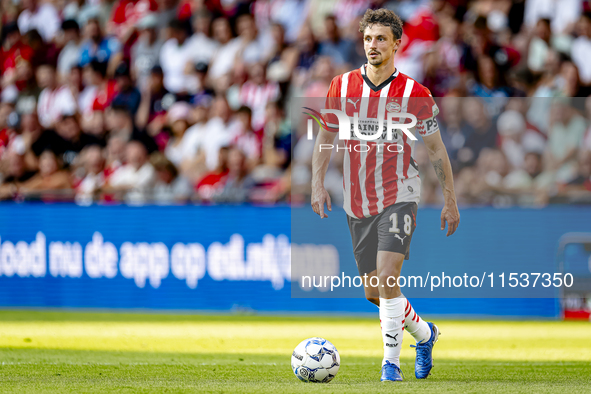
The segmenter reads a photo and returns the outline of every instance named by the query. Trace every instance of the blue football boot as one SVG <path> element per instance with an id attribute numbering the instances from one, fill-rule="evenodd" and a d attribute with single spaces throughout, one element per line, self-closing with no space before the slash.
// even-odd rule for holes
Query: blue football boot
<path id="1" fill-rule="evenodd" d="M 412 345 L 410 346 L 416 348 L 415 375 L 417 379 L 424 379 L 428 377 L 433 366 L 432 350 L 434 344 L 438 339 L 440 333 L 436 325 L 430 322 L 426 323 L 428 324 L 431 330 L 431 336 L 428 340 L 423 343 L 417 343 L 416 346 Z"/>
<path id="2" fill-rule="evenodd" d="M 388 381 L 403 381 L 403 375 L 401 370 L 397 365 L 393 364 L 386 360 L 386 362 L 383 366 L 381 370 L 381 382 Z"/>

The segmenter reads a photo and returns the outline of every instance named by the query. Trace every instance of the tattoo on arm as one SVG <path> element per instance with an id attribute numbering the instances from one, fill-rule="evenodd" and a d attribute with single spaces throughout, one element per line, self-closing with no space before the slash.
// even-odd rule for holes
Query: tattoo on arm
<path id="1" fill-rule="evenodd" d="M 445 187 L 446 176 L 443 169 L 443 164 L 442 159 L 438 159 L 432 163 L 434 167 L 437 177 L 442 188 L 443 190 Z"/>

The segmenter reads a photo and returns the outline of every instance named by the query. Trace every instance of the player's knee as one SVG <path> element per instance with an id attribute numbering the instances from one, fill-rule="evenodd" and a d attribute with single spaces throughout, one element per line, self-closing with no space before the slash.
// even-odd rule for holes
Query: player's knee
<path id="1" fill-rule="evenodd" d="M 376 305 L 377 306 L 379 306 L 379 297 L 378 297 L 371 295 L 366 295 L 366 299 L 370 302 Z"/>
<path id="2" fill-rule="evenodd" d="M 387 287 L 391 287 L 392 281 L 392 279 L 388 279 L 393 276 L 394 272 L 392 272 L 384 270 L 383 272 L 382 272 L 378 275 L 380 286 Z"/>

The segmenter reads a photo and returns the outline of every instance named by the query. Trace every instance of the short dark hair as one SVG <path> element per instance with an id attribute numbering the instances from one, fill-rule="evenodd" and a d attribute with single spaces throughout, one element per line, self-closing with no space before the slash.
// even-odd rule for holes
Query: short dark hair
<path id="1" fill-rule="evenodd" d="M 128 106 L 119 103 L 115 103 L 110 106 L 111 111 L 124 115 L 132 119 L 133 121 L 133 115 Z"/>
<path id="2" fill-rule="evenodd" d="M 243 105 L 237 111 L 237 113 L 243 113 L 249 116 L 252 116 L 252 111 L 250 107 Z"/>
<path id="3" fill-rule="evenodd" d="M 359 23 L 359 30 L 362 34 L 368 26 L 376 24 L 388 27 L 390 27 L 394 36 L 395 40 L 401 39 L 403 31 L 403 23 L 399 16 L 392 11 L 387 9 L 382 8 L 376 10 L 368 9 L 362 18 Z"/>
<path id="4" fill-rule="evenodd" d="M 186 20 L 174 19 L 173 19 L 169 22 L 168 27 L 176 31 L 183 32 L 189 35 L 191 28 L 190 22 Z"/>
<path id="5" fill-rule="evenodd" d="M 88 65 L 92 71 L 99 74 L 104 78 L 106 77 L 107 73 L 107 66 L 108 66 L 106 62 L 99 62 L 98 60 L 94 59 L 88 64 Z"/>
<path id="6" fill-rule="evenodd" d="M 63 31 L 70 30 L 75 30 L 77 33 L 80 30 L 79 25 L 77 21 L 73 19 L 67 19 L 62 22 L 61 28 Z"/>

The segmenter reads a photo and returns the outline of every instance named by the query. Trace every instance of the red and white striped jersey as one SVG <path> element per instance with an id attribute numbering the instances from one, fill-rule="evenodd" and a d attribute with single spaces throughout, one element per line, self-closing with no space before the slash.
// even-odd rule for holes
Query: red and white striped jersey
<path id="1" fill-rule="evenodd" d="M 357 218 L 369 217 L 379 214 L 384 208 L 399 202 L 419 202 L 421 185 L 418 168 L 413 158 L 415 142 L 399 130 L 394 132 L 393 138 L 389 141 L 383 138 L 373 141 L 360 140 L 352 133 L 351 139 L 345 141 L 343 180 L 344 196 L 344 208 L 348 215 Z M 422 136 L 434 134 L 439 130 L 435 118 L 439 110 L 428 89 L 397 70 L 394 74 L 380 85 L 376 87 L 365 75 L 365 65 L 360 68 L 335 77 L 331 83 L 327 97 L 326 107 L 346 112 L 352 121 L 354 112 L 359 114 L 358 126 L 361 133 L 365 130 L 377 130 L 377 119 L 387 119 L 388 112 L 406 112 L 416 116 L 417 124 L 413 130 L 417 129 Z M 335 115 L 327 115 L 326 121 L 331 131 L 338 130 L 338 122 Z M 395 119 L 396 124 L 405 121 Z"/>

